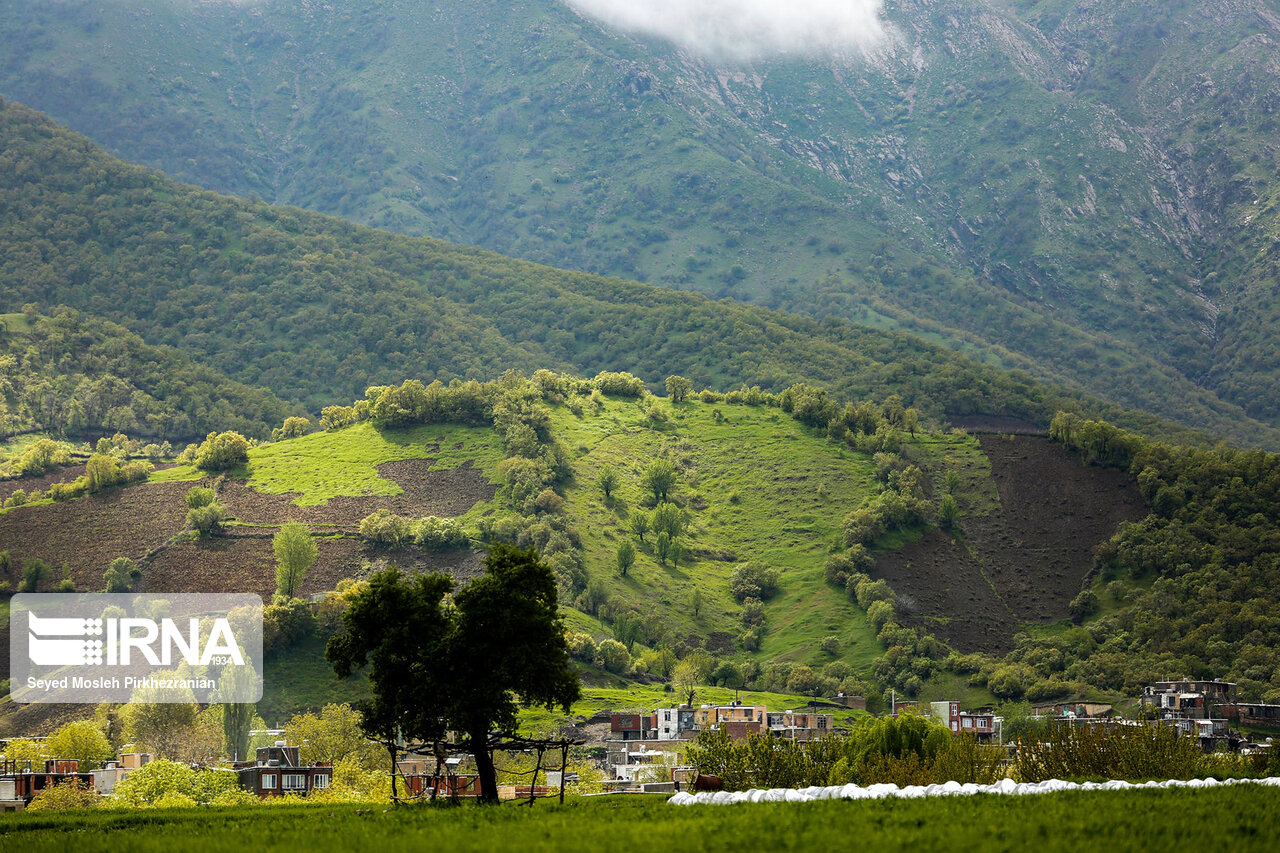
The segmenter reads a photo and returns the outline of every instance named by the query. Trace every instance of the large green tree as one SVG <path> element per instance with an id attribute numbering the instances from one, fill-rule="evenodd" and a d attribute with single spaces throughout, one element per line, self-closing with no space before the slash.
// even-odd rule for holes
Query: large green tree
<path id="1" fill-rule="evenodd" d="M 344 618 L 345 632 L 331 639 L 326 654 L 341 677 L 368 664 L 372 700 L 361 704 L 363 730 L 389 747 L 394 759 L 398 738 L 422 743 L 441 740 L 447 730 L 458 733 L 462 745 L 475 756 L 484 800 L 497 801 L 496 773 L 488 747 L 491 735 L 517 731 L 517 702 L 567 710 L 580 693 L 577 675 L 569 661 L 564 628 L 557 611 L 557 589 L 553 572 L 534 552 L 499 543 L 491 548 L 485 560 L 485 574 L 458 592 L 447 605 L 444 596 L 454 588 L 451 578 L 439 574 L 407 576 L 392 568 L 376 574 L 364 591 L 354 597 Z"/>

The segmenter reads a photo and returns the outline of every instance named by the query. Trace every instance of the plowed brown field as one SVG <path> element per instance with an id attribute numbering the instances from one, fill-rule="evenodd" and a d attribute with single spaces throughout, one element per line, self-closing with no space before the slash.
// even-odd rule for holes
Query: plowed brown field
<path id="1" fill-rule="evenodd" d="M 901 549 L 877 556 L 876 576 L 886 578 L 900 598 L 899 607 L 911 624 L 923 624 L 961 650 L 1006 651 L 1017 625 L 1066 618 L 1071 600 L 1079 593 L 1092 566 L 1094 548 L 1110 537 L 1121 522 L 1142 519 L 1149 511 L 1131 479 L 1121 471 L 1083 465 L 1079 457 L 1044 437 L 980 435 L 979 442 L 990 463 L 1000 502 L 999 511 L 987 516 L 961 517 L 962 536 L 954 538 L 935 531 Z"/>

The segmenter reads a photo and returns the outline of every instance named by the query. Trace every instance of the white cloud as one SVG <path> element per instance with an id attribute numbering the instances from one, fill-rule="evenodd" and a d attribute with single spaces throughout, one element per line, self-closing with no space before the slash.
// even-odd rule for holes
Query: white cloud
<path id="1" fill-rule="evenodd" d="M 656 36 L 710 58 L 748 59 L 781 54 L 806 55 L 848 53 L 867 49 L 885 35 L 885 26 L 880 17 L 883 0 L 564 0 L 570 7 L 611 27 L 638 34 Z"/>

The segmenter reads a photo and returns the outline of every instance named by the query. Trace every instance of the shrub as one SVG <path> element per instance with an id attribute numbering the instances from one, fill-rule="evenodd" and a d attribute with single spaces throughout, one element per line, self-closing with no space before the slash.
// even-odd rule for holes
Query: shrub
<path id="1" fill-rule="evenodd" d="M 187 517 L 188 526 L 202 535 L 211 535 L 220 530 L 225 518 L 224 509 L 220 503 L 214 502 L 197 508 L 189 509 Z"/>
<path id="2" fill-rule="evenodd" d="M 549 514 L 553 514 L 561 512 L 564 508 L 565 502 L 563 498 L 551 488 L 546 488 L 539 493 L 534 502 L 534 505 L 538 512 Z"/>
<path id="3" fill-rule="evenodd" d="M 597 662 L 610 672 L 619 673 L 625 672 L 631 666 L 631 656 L 624 644 L 616 640 L 606 639 L 597 646 Z"/>
<path id="4" fill-rule="evenodd" d="M 155 759 L 129 774 L 117 784 L 113 792 L 112 805 L 135 807 L 167 807 L 190 806 L 210 803 L 227 792 L 238 788 L 238 777 L 233 773 L 211 770 L 196 770 L 188 765 L 164 759 Z"/>
<path id="5" fill-rule="evenodd" d="M 470 544 L 470 540 L 460 520 L 455 518 L 441 518 L 429 516 L 420 520 L 413 525 L 413 540 L 418 547 L 428 550 L 446 550 L 466 547 Z"/>
<path id="6" fill-rule="evenodd" d="M 308 603 L 300 599 L 292 599 L 287 601 L 271 604 L 263 608 L 263 649 L 277 651 L 287 648 L 312 635 L 316 628 L 316 618 Z"/>
<path id="7" fill-rule="evenodd" d="M 877 580 L 873 581 L 869 578 L 865 578 L 855 587 L 855 595 L 859 606 L 868 611 L 872 604 L 879 601 L 893 602 L 894 597 L 892 590 L 886 580 Z"/>
<path id="8" fill-rule="evenodd" d="M 593 662 L 597 655 L 597 645 L 590 634 L 582 633 L 569 634 L 567 644 L 570 655 L 576 660 L 587 662 Z"/>
<path id="9" fill-rule="evenodd" d="M 758 563 L 749 563 L 735 569 L 730 578 L 730 592 L 739 603 L 750 597 L 767 600 L 777 593 L 779 584 L 779 573 L 777 569 L 770 568 Z"/>
<path id="10" fill-rule="evenodd" d="M 198 509 L 214 503 L 216 496 L 216 491 L 212 488 L 196 486 L 188 490 L 185 498 L 188 509 Z"/>
<path id="11" fill-rule="evenodd" d="M 37 794 L 26 807 L 26 811 L 59 811 L 63 810 L 97 808 L 104 800 L 93 788 L 91 784 L 81 785 L 78 779 L 54 785 Z"/>
<path id="12" fill-rule="evenodd" d="M 1070 602 L 1069 609 L 1069 615 L 1073 622 L 1078 624 L 1098 612 L 1100 605 L 1098 597 L 1092 589 L 1085 589 Z"/>
<path id="13" fill-rule="evenodd" d="M 210 432 L 195 454 L 195 465 L 202 470 L 217 471 L 227 470 L 247 463 L 249 444 L 248 440 L 238 432 L 227 431 L 219 433 Z"/>
<path id="14" fill-rule="evenodd" d="M 20 592 L 36 592 L 42 580 L 48 573 L 51 568 L 50 564 L 37 558 L 29 558 L 23 561 L 23 577 L 20 588 Z"/>
<path id="15" fill-rule="evenodd" d="M 891 601 L 885 600 L 878 600 L 871 603 L 867 610 L 867 614 L 868 620 L 878 632 L 888 623 L 895 618 L 895 614 L 894 607 Z"/>
<path id="16" fill-rule="evenodd" d="M 305 417 L 294 416 L 286 418 L 283 422 L 282 427 L 277 430 L 273 430 L 272 440 L 277 440 L 303 436 L 310 429 L 311 423 L 309 419 Z"/>
<path id="17" fill-rule="evenodd" d="M 49 439 L 42 438 L 36 441 L 11 465 L 10 473 L 16 477 L 34 476 L 45 473 L 53 468 L 70 463 L 70 456 L 66 447 Z"/>
<path id="18" fill-rule="evenodd" d="M 646 389 L 642 380 L 632 374 L 624 372 L 602 372 L 597 374 L 593 381 L 596 387 L 603 393 L 609 395 L 629 397 L 639 397 L 643 395 Z"/>
<path id="19" fill-rule="evenodd" d="M 410 521 L 385 509 L 379 509 L 362 519 L 359 528 L 359 532 L 362 537 L 371 541 L 395 547 L 399 547 L 409 540 L 413 532 Z"/>
<path id="20" fill-rule="evenodd" d="M 1035 679 L 1035 671 L 1025 664 L 1009 664 L 997 668 L 988 678 L 987 687 L 995 696 L 1005 699 L 1016 699 L 1022 696 L 1026 689 Z"/>
<path id="21" fill-rule="evenodd" d="M 356 423 L 358 418 L 355 407 L 332 405 L 323 408 L 321 412 L 320 425 L 322 429 L 329 430 L 338 429 Z"/>

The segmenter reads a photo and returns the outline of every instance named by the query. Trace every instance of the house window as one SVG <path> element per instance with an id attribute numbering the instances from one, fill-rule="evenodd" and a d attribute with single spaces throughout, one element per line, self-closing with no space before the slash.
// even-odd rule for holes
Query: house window
<path id="1" fill-rule="evenodd" d="M 973 721 L 969 718 L 965 718 L 962 722 L 963 728 L 968 729 L 973 728 Z"/>
<path id="2" fill-rule="evenodd" d="M 951 728 L 954 732 L 958 730 L 958 723 L 955 721 L 953 719 L 950 723 Z"/>
<path id="3" fill-rule="evenodd" d="M 277 786 L 277 776 L 273 773 L 261 774 L 261 787 L 264 789 L 275 789 Z"/>
<path id="4" fill-rule="evenodd" d="M 321 774 L 315 776 L 313 780 L 313 787 L 317 789 L 324 789 L 329 787 L 329 775 Z"/>
<path id="5" fill-rule="evenodd" d="M 283 777 L 283 789 L 289 791 L 305 790 L 306 786 L 306 776 L 302 774 L 285 774 Z"/>

